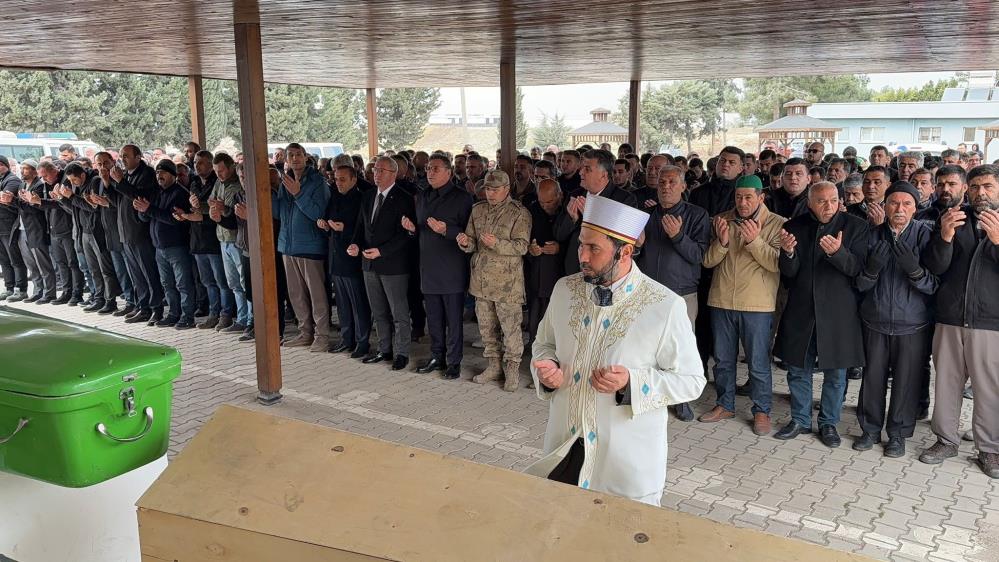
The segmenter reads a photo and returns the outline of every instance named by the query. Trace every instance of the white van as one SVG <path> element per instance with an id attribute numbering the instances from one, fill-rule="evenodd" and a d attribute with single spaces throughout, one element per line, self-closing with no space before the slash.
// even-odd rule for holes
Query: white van
<path id="1" fill-rule="evenodd" d="M 46 155 L 58 158 L 60 146 L 67 143 L 75 146 L 78 156 L 84 156 L 86 149 L 92 148 L 96 151 L 103 150 L 100 146 L 88 140 L 48 138 L 17 138 L 16 134 L 5 131 L 0 131 L 0 154 L 18 162 L 28 159 L 33 159 L 37 160 Z"/>
<path id="2" fill-rule="evenodd" d="M 308 153 L 318 158 L 332 158 L 345 152 L 342 143 L 300 143 Z M 288 143 L 268 143 L 268 155 L 271 161 L 277 148 L 286 148 Z"/>

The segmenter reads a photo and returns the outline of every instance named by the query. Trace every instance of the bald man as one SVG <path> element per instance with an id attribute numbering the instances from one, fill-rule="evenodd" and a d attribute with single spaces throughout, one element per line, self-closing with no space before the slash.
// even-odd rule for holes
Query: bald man
<path id="1" fill-rule="evenodd" d="M 564 275 L 564 261 L 563 250 L 554 237 L 554 224 L 560 210 L 563 198 L 559 183 L 552 179 L 545 179 L 540 182 L 537 188 L 537 199 L 527 206 L 532 218 L 531 239 L 526 258 L 526 290 L 528 298 L 528 330 L 532 344 L 536 335 L 538 326 L 547 308 L 551 294 L 557 280 Z"/>

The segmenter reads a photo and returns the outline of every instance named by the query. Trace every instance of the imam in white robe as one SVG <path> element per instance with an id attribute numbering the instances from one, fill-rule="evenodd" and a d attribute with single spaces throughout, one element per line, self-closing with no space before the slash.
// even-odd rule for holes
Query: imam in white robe
<path id="1" fill-rule="evenodd" d="M 598 307 L 590 296 L 595 286 L 584 281 L 581 273 L 558 280 L 533 345 L 531 369 L 539 397 L 551 403 L 544 445 L 546 456 L 525 472 L 546 478 L 564 457 L 577 439 L 582 438 L 585 456 L 578 482 L 580 487 L 612 494 L 659 506 L 666 480 L 668 405 L 689 402 L 699 397 L 706 382 L 684 299 L 645 275 L 633 264 L 630 273 L 613 285 L 612 305 Z M 627 393 L 631 404 L 619 404 L 617 395 L 597 392 L 590 384 L 590 375 L 595 368 L 621 365 L 630 371 L 630 383 L 620 392 Z M 534 362 L 550 358 L 560 365 L 565 378 L 561 388 L 547 392 L 540 383 Z"/>

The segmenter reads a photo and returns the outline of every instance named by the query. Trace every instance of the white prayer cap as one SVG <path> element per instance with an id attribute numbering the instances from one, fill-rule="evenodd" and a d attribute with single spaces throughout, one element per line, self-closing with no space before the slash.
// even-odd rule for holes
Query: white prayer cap
<path id="1" fill-rule="evenodd" d="M 605 197 L 595 196 L 588 193 L 583 213 L 582 226 L 592 229 L 629 244 L 636 244 L 649 218 L 649 213 Z"/>

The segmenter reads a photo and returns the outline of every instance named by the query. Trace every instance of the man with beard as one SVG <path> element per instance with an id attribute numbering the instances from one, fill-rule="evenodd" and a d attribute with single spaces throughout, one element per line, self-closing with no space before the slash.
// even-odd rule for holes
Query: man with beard
<path id="1" fill-rule="evenodd" d="M 643 230 L 644 242 L 640 241 L 642 251 L 637 261 L 647 275 L 684 299 L 688 318 L 693 326 L 698 314 L 697 288 L 701 274 L 701 264 L 711 238 L 711 223 L 706 211 L 683 200 L 683 195 L 686 190 L 683 171 L 678 167 L 667 166 L 657 171 L 659 180 L 658 205 L 652 210 L 650 219 Z M 675 413 L 680 421 L 692 421 L 695 415 L 687 402 L 675 405 Z"/>
<path id="2" fill-rule="evenodd" d="M 938 286 L 938 278 L 924 269 L 918 258 L 929 242 L 932 228 L 922 222 L 913 220 L 920 194 L 910 183 L 899 180 L 886 193 L 885 207 L 887 217 L 884 224 L 873 228 L 870 238 L 868 256 L 862 272 L 856 279 L 857 289 L 865 293 L 861 307 L 866 365 L 856 414 L 863 434 L 853 445 L 854 450 L 868 450 L 881 441 L 882 428 L 886 429 L 889 440 L 883 451 L 886 457 L 901 457 L 905 452 L 905 439 L 912 437 L 917 417 L 924 366 L 929 359 L 932 316 L 932 297 Z M 886 420 L 885 403 L 889 376 L 892 380 L 890 403 Z"/>
<path id="3" fill-rule="evenodd" d="M 79 266 L 78 257 L 74 247 L 72 212 L 59 203 L 61 186 L 67 181 L 63 173 L 50 161 L 43 161 L 37 167 L 38 173 L 44 184 L 43 190 L 39 196 L 31 195 L 31 204 L 38 206 L 45 212 L 50 238 L 50 252 L 60 283 L 62 294 L 54 303 L 59 304 L 66 303 L 70 306 L 76 306 L 83 302 L 83 294 L 85 282 L 84 276 Z"/>
<path id="4" fill-rule="evenodd" d="M 735 208 L 714 217 L 715 236 L 703 260 L 704 268 L 715 268 L 708 300 L 710 309 L 715 363 L 714 371 L 717 396 L 716 406 L 698 420 L 709 423 L 735 417 L 736 368 L 740 341 L 745 350 L 751 379 L 750 394 L 753 404 L 753 431 L 758 435 L 769 434 L 771 428 L 772 376 L 769 356 L 771 328 L 779 281 L 778 260 L 781 227 L 785 219 L 770 212 L 763 203 L 762 183 L 755 174 L 738 178 L 734 197 Z"/>
<path id="5" fill-rule="evenodd" d="M 863 176 L 859 174 L 852 174 L 844 180 L 843 185 L 844 202 L 847 207 L 861 203 L 864 199 L 863 192 Z"/>
<path id="6" fill-rule="evenodd" d="M 958 454 L 960 416 L 965 383 L 970 379 L 975 396 L 972 422 L 974 439 L 979 452 L 978 461 L 982 470 L 991 478 L 999 478 L 999 332 L 999 300 L 995 296 L 995 288 L 999 286 L 999 166 L 985 165 L 972 169 L 967 176 L 967 192 L 971 205 L 950 207 L 941 217 L 923 259 L 928 270 L 941 278 L 936 300 L 936 324 L 932 352 L 936 372 L 935 401 L 932 428 L 939 441 L 921 454 L 919 461 L 929 464 L 937 464 Z"/>
<path id="7" fill-rule="evenodd" d="M 558 166 L 562 173 L 558 179 L 563 193 L 572 193 L 580 188 L 582 183 L 582 179 L 580 170 L 581 164 L 581 156 L 579 151 L 575 150 L 566 150 L 561 153 L 559 160 Z M 613 155 L 611 155 L 611 160 L 613 163 Z"/>
<path id="8" fill-rule="evenodd" d="M 808 144 L 805 153 L 805 160 L 810 170 L 818 167 L 825 171 L 826 165 L 824 160 L 825 150 L 823 143 L 819 142 L 813 142 Z"/>
<path id="9" fill-rule="evenodd" d="M 40 280 L 42 285 L 43 298 L 35 302 L 39 304 L 46 304 L 50 302 L 57 304 L 68 302 L 69 297 L 61 301 L 57 299 L 56 275 L 50 255 L 50 241 L 45 211 L 40 207 L 32 204 L 32 200 L 39 201 L 44 191 L 44 184 L 37 172 L 38 163 L 30 158 L 21 162 L 21 177 L 24 183 L 22 190 L 18 192 L 16 200 L 10 194 L 11 204 L 19 207 L 20 236 L 22 258 L 36 270 L 36 282 Z M 0 204 L 8 192 L 0 192 Z"/>
<path id="10" fill-rule="evenodd" d="M 514 164 L 514 180 L 511 189 L 511 197 L 520 202 L 525 206 L 529 206 L 531 202 L 537 199 L 537 194 L 533 174 L 534 164 L 530 157 L 522 154 L 517 154 Z"/>
<path id="11" fill-rule="evenodd" d="M 809 190 L 809 213 L 785 222 L 779 266 L 788 290 L 788 301 L 782 314 L 774 354 L 789 364 L 788 383 L 791 395 L 791 420 L 773 437 L 784 440 L 811 432 L 812 386 L 813 369 L 817 366 L 824 373 L 819 420 L 820 440 L 829 448 L 839 447 L 841 441 L 835 425 L 839 422 L 846 386 L 846 368 L 864 365 L 861 325 L 853 279 L 859 274 L 867 252 L 868 224 L 839 210 L 839 198 L 835 184 L 821 181 Z"/>
<path id="12" fill-rule="evenodd" d="M 911 175 L 918 169 L 922 167 L 924 160 L 923 154 L 915 151 L 908 151 L 901 154 L 897 159 L 898 171 L 898 179 L 912 184 Z"/>
<path id="13" fill-rule="evenodd" d="M 627 159 L 622 158 L 618 158 L 614 163 L 612 178 L 612 184 L 617 188 L 627 190 L 631 189 L 631 165 Z"/>
<path id="14" fill-rule="evenodd" d="M 634 246 L 650 215 L 609 198 L 589 196 L 586 201 L 579 239 L 579 259 L 583 273 L 559 279 L 533 347 L 531 368 L 539 398 L 550 402 L 544 449 L 548 455 L 528 469 L 527 473 L 584 488 L 610 493 L 659 506 L 666 475 L 667 443 L 667 406 L 692 400 L 699 396 L 705 383 L 683 299 L 642 273 L 633 263 Z"/>
<path id="15" fill-rule="evenodd" d="M 910 174 L 908 181 L 916 188 L 919 195 L 915 217 L 918 221 L 921 219 L 920 215 L 926 212 L 931 206 L 936 199 L 934 181 L 934 172 L 925 168 L 919 168 Z"/>
<path id="16" fill-rule="evenodd" d="M 946 165 L 938 168 L 935 179 L 934 201 L 926 208 L 917 213 L 917 219 L 935 224 L 947 210 L 953 207 L 963 205 L 967 186 L 966 180 L 967 172 L 959 165 Z"/>

